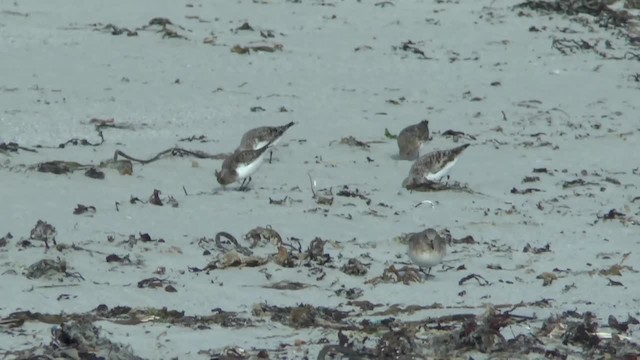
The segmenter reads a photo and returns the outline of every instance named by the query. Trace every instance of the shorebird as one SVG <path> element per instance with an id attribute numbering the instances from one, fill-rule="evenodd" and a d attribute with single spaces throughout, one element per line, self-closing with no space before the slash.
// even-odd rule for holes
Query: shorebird
<path id="1" fill-rule="evenodd" d="M 446 239 L 439 235 L 436 230 L 429 228 L 421 232 L 413 233 L 409 236 L 408 249 L 407 253 L 411 260 L 422 269 L 424 267 L 429 269 L 425 274 L 428 278 L 432 266 L 442 263 L 443 259 L 446 254 Z"/>
<path id="2" fill-rule="evenodd" d="M 465 144 L 454 148 L 446 150 L 434 151 L 426 154 L 417 159 L 410 168 L 409 174 L 402 183 L 403 187 L 407 187 L 409 185 L 419 183 L 440 181 L 443 177 L 447 176 L 448 173 L 455 164 L 461 154 L 470 144 Z"/>
<path id="3" fill-rule="evenodd" d="M 290 127 L 294 125 L 294 121 L 282 126 L 265 126 L 256 128 L 249 130 L 243 135 L 239 146 L 236 150 L 257 150 L 268 144 L 273 147 L 281 140 L 284 134 Z M 270 150 L 269 164 L 271 163 L 272 157 L 272 151 Z"/>
<path id="4" fill-rule="evenodd" d="M 429 138 L 428 120 L 424 120 L 419 123 L 408 126 L 400 132 L 397 138 L 397 142 L 399 150 L 399 157 L 403 160 L 414 160 L 419 157 L 419 152 L 423 145 Z"/>
<path id="5" fill-rule="evenodd" d="M 260 166 L 262 164 L 265 152 L 270 147 L 271 143 L 269 143 L 256 150 L 237 150 L 224 160 L 220 171 L 215 171 L 215 175 L 218 182 L 220 184 L 224 187 L 227 185 L 242 179 L 243 181 L 239 189 L 241 191 L 246 189 L 251 181 L 251 176 Z"/>

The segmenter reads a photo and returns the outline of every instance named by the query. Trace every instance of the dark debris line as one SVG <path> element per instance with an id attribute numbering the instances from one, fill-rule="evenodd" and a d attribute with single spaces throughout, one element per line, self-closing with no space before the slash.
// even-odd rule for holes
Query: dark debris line
<path id="1" fill-rule="evenodd" d="M 503 311 L 490 307 L 481 315 L 463 313 L 414 321 L 400 321 L 392 317 L 375 322 L 365 319 L 353 318 L 353 312 L 302 304 L 291 307 L 281 307 L 263 303 L 254 305 L 251 318 L 240 318 L 237 313 L 217 309 L 207 316 L 190 316 L 181 311 L 162 309 L 135 309 L 125 306 L 119 306 L 109 309 L 104 303 L 87 313 L 66 315 L 37 313 L 27 311 L 15 312 L 0 320 L 0 324 L 16 328 L 28 322 L 37 322 L 55 325 L 52 329 L 52 339 L 49 344 L 11 353 L 22 358 L 49 353 L 54 358 L 70 348 L 89 355 L 100 356 L 111 351 L 122 351 L 120 359 L 139 359 L 126 347 L 119 347 L 106 338 L 93 325 L 94 321 L 109 321 L 117 324 L 133 326 L 154 323 L 197 329 L 205 329 L 214 326 L 237 329 L 262 323 L 261 318 L 268 318 L 293 329 L 320 328 L 337 330 L 337 339 L 320 339 L 319 344 L 326 343 L 316 359 L 330 359 L 333 355 L 342 354 L 351 359 L 392 358 L 417 358 L 425 356 L 447 357 L 460 356 L 474 352 L 516 358 L 530 354 L 536 354 L 553 359 L 565 359 L 569 356 L 591 358 L 602 357 L 629 358 L 640 351 L 640 347 L 622 336 L 600 337 L 596 335 L 601 330 L 595 313 L 568 311 L 548 318 L 541 322 L 535 317 L 513 314 L 516 309 L 529 305 L 549 307 L 548 300 L 534 304 L 516 304 Z M 284 345 L 276 349 L 244 349 L 232 347 L 211 354 L 213 359 L 233 351 L 245 354 L 245 359 L 262 354 L 284 354 L 291 345 Z M 630 315 L 625 322 L 609 315 L 606 326 L 616 334 L 625 334 L 630 326 L 639 324 L 638 320 Z M 508 338 L 501 334 L 502 329 L 515 324 L 528 324 L 532 329 L 529 334 L 521 334 Z"/>

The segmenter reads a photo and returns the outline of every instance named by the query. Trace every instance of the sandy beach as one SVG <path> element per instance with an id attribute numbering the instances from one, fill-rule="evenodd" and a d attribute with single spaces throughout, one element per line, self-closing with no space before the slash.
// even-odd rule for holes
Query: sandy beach
<path id="1" fill-rule="evenodd" d="M 612 357 L 634 359 L 639 354 L 640 262 L 640 12 L 631 1 L 611 3 L 590 14 L 583 7 L 568 14 L 538 2 L 360 1 L 69 1 L 65 2 L 20 1 L 0 3 L 0 285 L 0 359 L 81 357 L 89 353 L 107 359 L 315 359 L 333 351 L 337 358 L 488 358 L 505 357 L 570 359 Z M 432 135 L 420 154 L 469 143 L 447 180 L 465 191 L 409 191 L 401 186 L 413 162 L 400 160 L 394 134 L 426 118 Z M 221 188 L 214 176 L 225 155 L 235 150 L 245 130 L 293 122 L 268 162 L 254 175 L 248 192 Z M 425 279 L 407 256 L 406 234 L 428 228 L 451 236 L 446 259 Z M 210 157 L 170 152 L 150 163 L 113 158 L 116 151 L 144 160 L 174 146 Z M 470 341 L 446 346 L 443 337 L 464 334 Z M 238 248 L 220 235 L 223 231 L 238 239 Z M 66 341 L 70 329 L 84 341 Z M 333 199 L 330 204 L 318 201 L 320 195 Z"/>

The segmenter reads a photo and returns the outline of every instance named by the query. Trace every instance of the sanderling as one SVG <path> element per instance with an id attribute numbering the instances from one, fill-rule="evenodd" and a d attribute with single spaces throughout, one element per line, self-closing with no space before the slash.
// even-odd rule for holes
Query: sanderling
<path id="1" fill-rule="evenodd" d="M 408 126 L 400 132 L 397 138 L 397 142 L 399 150 L 399 157 L 403 160 L 414 160 L 419 157 L 419 152 L 424 143 L 429 139 L 429 135 L 428 120 L 422 120 L 420 123 Z"/>
<path id="2" fill-rule="evenodd" d="M 273 147 L 280 141 L 287 129 L 294 125 L 294 121 L 282 126 L 265 126 L 252 129 L 246 132 L 243 136 L 237 150 L 257 150 L 268 144 Z M 271 163 L 271 152 L 270 154 L 269 163 Z"/>
<path id="3" fill-rule="evenodd" d="M 263 161 L 264 155 L 271 143 L 269 143 L 256 150 L 237 150 L 223 161 L 221 171 L 215 171 L 216 179 L 223 187 L 236 181 L 243 179 L 243 181 L 239 189 L 240 190 L 245 190 L 251 181 L 251 175 L 259 168 Z"/>
<path id="4" fill-rule="evenodd" d="M 436 230 L 429 228 L 425 230 L 417 233 L 412 233 L 409 237 L 407 254 L 415 264 L 421 268 L 424 267 L 429 269 L 426 274 L 428 277 L 431 270 L 431 267 L 441 263 L 446 253 L 446 239 L 439 235 Z"/>
<path id="5" fill-rule="evenodd" d="M 461 154 L 470 144 L 466 144 L 450 149 L 431 152 L 422 156 L 415 161 L 411 167 L 407 178 L 403 182 L 404 187 L 413 183 L 422 183 L 426 181 L 432 182 L 441 180 L 450 170 L 454 165 Z"/>

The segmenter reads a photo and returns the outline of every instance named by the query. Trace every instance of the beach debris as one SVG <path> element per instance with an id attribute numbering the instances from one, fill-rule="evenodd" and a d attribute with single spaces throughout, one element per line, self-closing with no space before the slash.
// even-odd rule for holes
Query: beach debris
<path id="1" fill-rule="evenodd" d="M 123 264 L 130 264 L 132 263 L 128 254 L 122 257 L 115 254 L 111 254 L 105 257 L 105 259 L 107 263 L 116 262 Z"/>
<path id="2" fill-rule="evenodd" d="M 269 359 L 268 354 L 265 358 L 260 355 L 264 353 L 259 352 L 256 354 L 252 354 L 252 351 L 248 351 L 240 346 L 226 346 L 222 350 L 203 352 L 205 351 L 199 351 L 198 354 L 203 355 L 208 355 L 211 360 L 234 360 L 255 359 L 253 358 L 260 360 L 265 359 Z"/>
<path id="3" fill-rule="evenodd" d="M 386 7 L 387 6 L 395 6 L 395 4 L 393 2 L 389 1 L 380 1 L 375 3 L 374 6 L 378 6 L 382 8 Z"/>
<path id="4" fill-rule="evenodd" d="M 277 43 L 254 43 L 243 46 L 237 44 L 233 46 L 230 50 L 233 54 L 234 53 L 242 55 L 249 54 L 252 52 L 264 52 L 273 53 L 279 51 L 283 51 L 284 45 Z"/>
<path id="5" fill-rule="evenodd" d="M 29 239 L 34 240 L 43 241 L 45 244 L 45 248 L 48 250 L 49 246 L 48 242 L 51 240 L 55 246 L 57 244 L 55 239 L 57 232 L 54 226 L 42 220 L 38 220 L 36 224 L 32 230 L 31 230 Z"/>
<path id="6" fill-rule="evenodd" d="M 422 178 L 416 177 L 412 177 L 404 184 L 405 189 L 410 191 L 425 192 L 446 191 L 463 192 L 473 194 L 477 193 L 466 185 L 456 181 L 446 182 L 433 181 Z"/>
<path id="7" fill-rule="evenodd" d="M 364 294 L 364 290 L 360 288 L 349 288 L 347 289 L 343 287 L 334 291 L 334 293 L 338 296 L 343 297 L 350 300 L 354 300 L 363 296 Z"/>
<path id="8" fill-rule="evenodd" d="M 215 239 L 214 239 L 217 249 L 223 253 L 226 253 L 231 251 L 235 251 L 246 256 L 250 256 L 254 254 L 250 249 L 240 245 L 234 236 L 227 232 L 219 232 L 215 235 Z M 201 241 L 207 241 L 207 239 L 201 239 Z"/>
<path id="9" fill-rule="evenodd" d="M 163 204 L 161 200 L 159 194 L 160 196 L 161 191 L 157 189 L 154 189 L 152 195 L 150 195 L 148 202 L 153 205 L 160 206 L 164 205 Z"/>
<path id="10" fill-rule="evenodd" d="M 222 309 L 212 309 L 211 314 L 199 316 L 185 315 L 185 311 L 170 310 L 166 308 L 151 308 L 139 309 L 126 306 L 118 306 L 111 308 L 101 303 L 94 309 L 88 312 L 71 314 L 50 314 L 26 311 L 15 312 L 0 320 L 0 324 L 8 324 L 13 327 L 19 327 L 28 322 L 37 322 L 56 325 L 51 328 L 52 341 L 48 344 L 39 344 L 35 347 L 9 353 L 17 358 L 43 359 L 64 358 L 142 360 L 131 352 L 130 346 L 114 343 L 102 336 L 97 321 L 106 321 L 121 325 L 133 326 L 151 323 L 170 324 L 196 330 L 208 329 L 212 326 L 216 325 L 228 328 L 241 328 L 251 325 L 250 320 L 238 317 L 236 313 L 223 311 Z"/>
<path id="11" fill-rule="evenodd" d="M 81 204 L 77 204 L 76 208 L 73 210 L 73 214 L 76 215 L 85 215 L 92 216 L 96 213 L 96 209 L 95 207 L 90 205 L 88 206 Z"/>
<path id="12" fill-rule="evenodd" d="M 371 204 L 371 200 L 367 195 L 367 194 L 360 192 L 360 190 L 356 188 L 355 190 L 351 190 L 348 185 L 344 185 L 336 194 L 336 196 L 349 197 L 357 198 L 361 199 L 365 201 L 366 205 L 370 205 Z"/>
<path id="13" fill-rule="evenodd" d="M 134 129 L 134 125 L 130 123 L 115 122 L 115 118 L 108 118 L 104 119 L 96 118 L 91 118 L 88 122 L 88 124 L 93 125 L 97 131 L 104 128 L 119 129 L 123 129 L 130 130 Z"/>
<path id="14" fill-rule="evenodd" d="M 142 200 L 138 197 L 132 195 L 130 198 L 129 203 L 133 205 L 139 203 L 146 204 L 148 203 L 157 206 L 162 206 L 166 203 L 175 208 L 179 207 L 179 203 L 173 196 L 169 196 L 163 200 L 160 196 L 162 193 L 159 189 L 154 189 L 149 197 L 147 201 Z M 116 206 L 120 205 L 116 202 Z"/>
<path id="15" fill-rule="evenodd" d="M 72 278 L 78 280 L 85 280 L 79 272 L 68 272 L 68 265 L 66 261 L 59 258 L 55 260 L 51 259 L 42 259 L 30 265 L 22 274 L 29 279 L 37 279 L 41 278 L 50 279 L 56 279 L 61 282 L 65 278 Z"/>
<path id="16" fill-rule="evenodd" d="M 558 50 L 561 54 L 566 55 L 570 53 L 574 53 L 579 50 L 585 51 L 586 50 L 591 50 L 603 58 L 607 58 L 609 56 L 607 54 L 597 49 L 598 41 L 597 41 L 592 44 L 585 40 L 580 39 L 580 40 L 564 38 L 560 39 L 553 39 L 551 48 Z"/>
<path id="17" fill-rule="evenodd" d="M 363 276 L 367 274 L 368 270 L 368 265 L 364 264 L 355 258 L 351 258 L 340 269 L 343 273 L 354 276 Z"/>
<path id="18" fill-rule="evenodd" d="M 519 342 L 517 338 L 511 339 L 513 343 L 509 343 L 501 333 L 501 329 L 512 324 L 523 320 L 518 316 L 505 312 L 501 312 L 492 306 L 488 306 L 485 312 L 478 316 L 467 317 L 462 314 L 458 317 L 454 317 L 455 321 L 461 323 L 461 326 L 440 335 L 436 335 L 427 342 L 427 346 L 432 347 L 435 354 L 441 356 L 459 354 L 475 351 L 494 354 L 504 352 L 507 354 L 520 353 L 528 353 L 529 347 L 521 348 L 518 347 Z"/>
<path id="19" fill-rule="evenodd" d="M 95 326 L 89 321 L 78 319 L 78 321 L 63 323 L 58 326 L 54 326 L 51 330 L 52 340 L 49 347 L 53 348 L 46 354 L 55 358 L 62 357 L 67 357 L 71 348 L 75 354 L 85 358 L 117 358 L 123 360 L 139 360 L 143 359 L 133 354 L 129 346 L 114 343 L 107 339 L 100 336 L 100 329 Z"/>
<path id="20" fill-rule="evenodd" d="M 120 27 L 110 23 L 103 26 L 100 22 L 96 24 L 91 24 L 96 28 L 93 30 L 98 31 L 107 32 L 112 35 L 116 36 L 124 34 L 129 37 L 138 36 L 137 31 L 128 29 L 129 28 Z"/>
<path id="21" fill-rule="evenodd" d="M 138 203 L 146 204 L 147 202 L 139 198 L 132 195 L 130 198 L 129 203 L 133 205 L 137 204 Z"/>
<path id="22" fill-rule="evenodd" d="M 627 320 L 623 322 L 619 322 L 615 316 L 613 315 L 609 315 L 608 320 L 608 326 L 620 332 L 625 333 L 629 330 L 629 325 L 639 325 L 640 321 L 630 315 L 627 315 Z"/>
<path id="23" fill-rule="evenodd" d="M 638 273 L 639 271 L 628 265 L 622 265 L 628 258 L 631 253 L 624 253 L 621 261 L 606 268 L 604 268 L 599 270 L 595 270 L 589 271 L 589 275 L 592 276 L 596 274 L 596 273 L 602 276 L 622 276 L 622 272 L 626 271 L 634 273 Z M 607 259 L 611 258 L 608 256 L 602 256 L 603 258 Z"/>
<path id="24" fill-rule="evenodd" d="M 162 38 L 175 38 L 187 40 L 189 39 L 185 36 L 178 33 L 178 30 L 186 31 L 186 29 L 180 25 L 176 25 L 167 18 L 156 17 L 149 20 L 148 24 L 144 25 L 135 31 L 143 30 L 147 30 L 151 28 L 156 28 L 160 27 L 161 28 L 155 32 L 162 33 Z"/>
<path id="25" fill-rule="evenodd" d="M 292 291 L 305 289 L 314 286 L 309 284 L 294 281 L 290 281 L 284 280 L 278 282 L 261 286 L 264 288 L 274 289 L 279 290 L 292 290 Z"/>
<path id="26" fill-rule="evenodd" d="M 164 239 L 160 238 L 156 240 L 152 239 L 152 237 L 147 233 L 139 232 L 137 238 L 135 234 L 130 234 L 126 240 L 119 242 L 119 245 L 125 245 L 130 249 L 136 246 L 138 242 L 146 243 L 153 242 L 160 243 L 164 243 L 165 241 Z M 112 239 L 108 241 L 113 241 Z"/>
<path id="27" fill-rule="evenodd" d="M 394 99 L 389 99 L 384 102 L 394 105 L 399 105 L 403 103 L 407 100 L 404 96 L 402 96 L 397 99 L 398 100 Z"/>
<path id="28" fill-rule="evenodd" d="M 95 147 L 99 146 L 103 144 L 105 140 L 102 131 L 98 130 L 98 135 L 100 138 L 100 142 L 98 143 L 93 143 L 86 139 L 82 138 L 83 139 L 77 138 L 73 138 L 65 142 L 58 145 L 59 148 L 64 148 L 68 145 L 70 144 L 74 146 L 90 146 Z"/>
<path id="29" fill-rule="evenodd" d="M 173 285 L 175 283 L 167 279 L 163 279 L 155 277 L 150 277 L 152 278 L 147 278 L 142 280 L 137 283 L 137 288 L 152 288 L 150 289 L 163 288 L 167 292 L 178 292 Z"/>
<path id="30" fill-rule="evenodd" d="M 327 263 L 332 261 L 330 254 L 324 252 L 324 246 L 327 241 L 324 240 L 316 236 L 310 243 L 308 248 L 306 252 L 307 258 L 313 261 L 318 265 L 323 265 Z"/>
<path id="31" fill-rule="evenodd" d="M 320 351 L 316 359 L 319 360 L 325 360 L 342 358 L 351 359 L 362 359 L 375 358 L 371 351 L 367 351 L 367 349 L 361 350 L 363 351 L 358 351 L 350 347 L 347 347 L 343 345 L 325 345 Z M 344 355 L 339 357 L 338 355 Z"/>
<path id="32" fill-rule="evenodd" d="M 105 173 L 99 170 L 94 167 L 92 167 L 85 171 L 84 175 L 90 178 L 97 179 L 101 180 L 105 178 Z"/>
<path id="33" fill-rule="evenodd" d="M 322 189 L 316 192 L 316 181 L 312 178 L 309 172 L 308 175 L 310 182 L 310 186 L 312 194 L 312 198 L 315 200 L 318 205 L 326 205 L 331 206 L 333 203 L 333 194 L 331 188 L 327 189 Z"/>
<path id="34" fill-rule="evenodd" d="M 278 205 L 282 206 L 287 204 L 288 196 L 286 196 L 282 199 L 271 199 L 273 198 L 269 197 L 269 204 L 272 205 Z"/>
<path id="35" fill-rule="evenodd" d="M 193 135 L 189 137 L 179 139 L 178 141 L 183 142 L 192 142 L 196 141 L 201 143 L 205 143 L 213 141 L 214 140 L 211 140 L 207 139 L 207 136 L 203 134 L 199 135 Z"/>
<path id="36" fill-rule="evenodd" d="M 381 283 L 402 283 L 405 285 L 409 285 L 414 282 L 422 282 L 423 275 L 419 268 L 415 268 L 407 266 L 404 266 L 398 270 L 393 264 L 383 270 L 383 274 L 365 281 L 365 284 L 377 285 Z"/>
<path id="37" fill-rule="evenodd" d="M 523 249 L 523 252 L 526 253 L 540 254 L 542 253 L 551 252 L 550 245 L 548 242 L 544 247 L 539 248 L 531 246 L 528 242 Z"/>
<path id="38" fill-rule="evenodd" d="M 283 267 L 290 268 L 295 267 L 297 263 L 296 260 L 299 260 L 295 257 L 289 252 L 285 246 L 280 245 L 278 248 L 278 251 L 273 257 L 274 262 L 279 265 Z"/>
<path id="39" fill-rule="evenodd" d="M 514 10 L 524 8 L 547 13 L 552 12 L 574 16 L 580 14 L 585 14 L 593 16 L 601 27 L 620 27 L 626 25 L 628 21 L 632 19 L 632 15 L 628 12 L 624 10 L 615 10 L 608 6 L 611 2 L 594 2 L 582 0 L 580 1 L 567 1 L 557 0 L 553 1 L 543 0 L 528 0 L 514 6 Z"/>
<path id="40" fill-rule="evenodd" d="M 224 153 L 216 154 L 210 154 L 200 151 L 194 151 L 186 150 L 178 147 L 174 147 L 169 149 L 161 151 L 158 154 L 151 158 L 146 160 L 134 158 L 119 150 L 115 151 L 113 160 L 118 162 L 118 157 L 122 157 L 128 160 L 137 162 L 143 164 L 147 164 L 158 160 L 166 155 L 177 156 L 183 157 L 184 156 L 192 156 L 201 159 L 208 159 L 223 160 L 227 158 L 228 154 Z"/>
<path id="41" fill-rule="evenodd" d="M 397 139 L 398 136 L 395 134 L 391 134 L 387 128 L 385 128 L 385 130 L 384 134 L 385 138 L 390 139 Z"/>
<path id="42" fill-rule="evenodd" d="M 461 286 L 465 284 L 468 281 L 473 279 L 477 281 L 478 285 L 483 286 L 491 285 L 491 283 L 483 277 L 480 275 L 472 273 L 463 277 L 463 278 L 459 280 L 458 285 Z"/>
<path id="43" fill-rule="evenodd" d="M 612 209 L 608 211 L 608 212 L 601 216 L 598 216 L 599 219 L 608 220 L 612 220 L 622 218 L 626 217 L 625 216 L 625 214 L 620 212 L 615 209 Z"/>
<path id="44" fill-rule="evenodd" d="M 577 179 L 568 181 L 564 181 L 561 188 L 566 189 L 581 186 L 594 185 L 598 185 L 598 183 L 585 181 L 584 179 L 579 178 Z"/>
<path id="45" fill-rule="evenodd" d="M 426 55 L 423 50 L 417 47 L 424 44 L 421 42 L 417 43 L 412 41 L 413 40 L 409 40 L 402 42 L 400 45 L 396 46 L 392 46 L 393 51 L 402 51 L 418 55 L 420 59 L 426 60 L 433 59 L 431 58 L 426 56 Z M 405 58 L 407 57 L 402 57 Z"/>
<path id="46" fill-rule="evenodd" d="M 411 326 L 403 326 L 396 330 L 390 330 L 383 334 L 379 340 L 374 351 L 376 358 L 383 359 L 388 359 L 410 357 L 416 353 L 416 349 L 418 345 L 416 337 L 419 330 L 417 327 Z"/>
<path id="47" fill-rule="evenodd" d="M 243 31 L 255 31 L 254 29 L 248 22 L 244 22 L 241 26 L 237 27 L 234 32 Z"/>
<path id="48" fill-rule="evenodd" d="M 339 144 L 362 148 L 363 149 L 369 149 L 370 147 L 369 143 L 358 140 L 354 137 L 353 136 L 349 136 L 347 137 L 343 137 L 339 142 Z"/>
<path id="49" fill-rule="evenodd" d="M 202 238 L 198 240 L 198 244 L 201 248 L 205 248 L 205 254 L 211 254 L 210 250 L 206 249 L 208 244 L 215 242 L 215 250 L 221 253 L 219 257 L 205 266 L 204 268 L 190 267 L 188 271 L 195 272 L 200 272 L 204 271 L 208 273 L 209 271 L 217 269 L 223 269 L 231 267 L 257 267 L 267 264 L 270 260 L 265 258 L 254 256 L 251 250 L 239 244 L 233 235 L 226 232 L 219 232 L 213 240 L 206 238 Z M 245 257 L 240 256 L 241 254 Z"/>
<path id="50" fill-rule="evenodd" d="M 253 112 L 261 112 L 266 111 L 266 109 L 260 106 L 252 106 L 251 108 L 250 106 L 250 111 Z"/>
<path id="51" fill-rule="evenodd" d="M 439 232 L 441 236 L 446 239 L 449 244 L 475 244 L 477 243 L 472 235 L 467 235 L 463 237 L 459 238 L 454 238 L 451 234 L 449 230 L 445 228 Z"/>
<path id="52" fill-rule="evenodd" d="M 6 235 L 0 238 L 0 248 L 4 247 L 8 244 L 8 240 L 13 239 L 13 236 L 9 231 Z"/>
<path id="53" fill-rule="evenodd" d="M 38 164 L 36 168 L 38 172 L 48 173 L 52 173 L 57 175 L 69 173 L 75 171 L 84 167 L 90 167 L 87 165 L 82 165 L 76 162 L 68 161 L 57 161 L 49 161 Z"/>
<path id="54" fill-rule="evenodd" d="M 17 152 L 20 150 L 36 153 L 38 151 L 37 150 L 21 146 L 18 144 L 14 142 L 4 143 L 6 142 L 0 142 L 0 153 L 6 154 L 12 152 Z"/>
<path id="55" fill-rule="evenodd" d="M 377 140 L 365 141 L 361 141 L 350 135 L 349 136 L 341 138 L 339 142 L 338 143 L 342 145 L 344 145 L 356 147 L 360 148 L 364 150 L 369 150 L 371 147 L 370 143 L 371 144 L 382 144 L 386 142 L 384 141 Z M 337 141 L 333 141 L 328 144 L 332 144 L 336 142 Z"/>
<path id="56" fill-rule="evenodd" d="M 454 130 L 449 129 L 449 130 L 444 131 L 441 135 L 445 137 L 449 137 L 453 138 L 453 141 L 456 142 L 462 138 L 472 140 L 476 140 L 476 137 L 472 135 L 466 133 L 462 131 Z"/>
<path id="57" fill-rule="evenodd" d="M 612 280 L 613 279 L 608 278 L 606 279 L 610 282 L 606 285 L 609 286 L 623 286 L 625 285 L 621 282 Z"/>
<path id="58" fill-rule="evenodd" d="M 627 215 L 614 209 L 612 209 L 601 215 L 596 215 L 597 219 L 592 223 L 595 224 L 602 220 L 602 221 L 613 220 L 618 220 L 621 224 L 625 225 L 633 225 L 637 226 L 640 225 L 640 219 L 634 218 L 631 215 Z"/>
<path id="59" fill-rule="evenodd" d="M 114 169 L 118 171 L 120 175 L 132 175 L 133 171 L 133 163 L 129 160 L 116 160 L 110 159 L 100 163 L 99 168 L 107 168 Z"/>
<path id="60" fill-rule="evenodd" d="M 349 312 L 339 310 L 328 307 L 318 306 L 318 307 L 308 304 L 302 304 L 292 307 L 283 307 L 262 303 L 258 303 L 253 305 L 252 314 L 255 317 L 268 317 L 273 321 L 278 322 L 295 329 L 314 327 L 341 329 L 349 326 L 344 324 L 343 320 L 349 317 Z"/>
<path id="61" fill-rule="evenodd" d="M 358 52 L 363 51 L 373 50 L 373 47 L 368 45 L 362 45 L 354 48 L 354 52 Z"/>
<path id="62" fill-rule="evenodd" d="M 260 36 L 263 38 L 275 38 L 275 32 L 272 30 L 260 30 Z"/>
<path id="63" fill-rule="evenodd" d="M 70 173 L 80 170 L 85 170 L 84 176 L 96 179 L 105 179 L 105 173 L 99 170 L 94 165 L 88 164 L 83 164 L 73 161 L 67 161 L 56 160 L 50 161 L 43 162 L 29 168 L 45 173 L 50 173 L 58 175 Z M 113 168 L 118 170 L 121 175 L 132 175 L 132 165 L 130 161 L 126 160 L 125 161 L 119 160 L 121 161 L 106 161 L 100 163 L 99 168 Z"/>
<path id="64" fill-rule="evenodd" d="M 551 285 L 554 281 L 558 279 L 557 275 L 551 272 L 544 272 L 537 276 L 536 275 L 536 279 L 542 279 L 543 281 L 543 286 L 547 286 Z"/>
<path id="65" fill-rule="evenodd" d="M 522 195 L 529 194 L 537 192 L 542 192 L 543 190 L 536 188 L 516 189 L 518 188 L 513 187 L 510 191 L 511 194 L 515 194 Z"/>
<path id="66" fill-rule="evenodd" d="M 251 242 L 250 248 L 254 248 L 257 246 L 264 246 L 269 243 L 275 246 L 280 246 L 282 243 L 282 239 L 278 232 L 271 227 L 271 225 L 267 225 L 266 227 L 261 227 L 259 226 L 251 230 L 246 234 L 245 233 L 244 239 Z"/>

